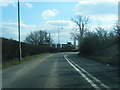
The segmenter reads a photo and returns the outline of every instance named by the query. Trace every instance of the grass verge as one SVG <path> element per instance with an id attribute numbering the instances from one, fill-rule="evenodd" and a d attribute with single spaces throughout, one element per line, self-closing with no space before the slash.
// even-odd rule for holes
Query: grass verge
<path id="1" fill-rule="evenodd" d="M 50 53 L 42 53 L 44 54 L 39 54 L 25 57 L 24 56 L 20 62 L 19 59 L 12 60 L 4 63 L 2 63 L 2 69 L 5 69 L 12 66 L 17 65 L 21 63 L 26 61 L 31 60 L 40 56 L 42 56 Z"/>
<path id="2" fill-rule="evenodd" d="M 113 56 L 109 56 L 108 58 L 108 56 L 104 56 L 94 55 L 80 55 L 81 57 L 86 58 L 90 60 L 92 60 L 106 64 L 109 64 L 114 66 L 118 66 L 118 62 L 120 62 L 118 60 L 118 56 L 117 55 Z"/>
<path id="3" fill-rule="evenodd" d="M 81 55 L 81 56 L 86 58 L 89 59 L 97 61 L 102 62 L 106 64 L 110 64 L 115 66 L 119 66 L 118 65 L 120 62 L 118 55 L 119 56 L 118 44 L 115 44 L 111 46 L 102 50 L 98 53 L 90 55 Z"/>

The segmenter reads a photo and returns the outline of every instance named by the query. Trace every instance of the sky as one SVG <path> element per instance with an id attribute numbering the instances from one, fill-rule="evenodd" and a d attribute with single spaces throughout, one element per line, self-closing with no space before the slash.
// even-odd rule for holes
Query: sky
<path id="1" fill-rule="evenodd" d="M 88 17 L 90 22 L 87 27 L 91 30 L 95 29 L 96 27 L 100 26 L 106 29 L 107 30 L 111 30 L 115 24 L 116 20 L 117 22 L 118 14 L 118 0 L 76 0 L 78 1 L 72 0 L 56 0 L 58 1 L 52 0 L 21 0 L 20 5 L 20 10 L 21 30 L 21 41 L 24 41 L 26 36 L 31 32 L 41 30 L 43 30 L 49 33 L 51 33 L 51 36 L 56 44 L 58 43 L 58 30 L 59 28 L 63 28 L 64 29 L 60 29 L 60 43 L 64 43 L 71 42 L 73 43 L 70 33 L 77 27 L 76 24 L 71 21 L 71 19 L 75 17 L 76 15 L 80 15 Z M 17 25 L 18 27 L 17 20 L 18 22 L 17 15 L 17 4 L 16 0 L 2 0 L 2 3 L 0 0 L 0 12 L 2 12 L 2 14 L 0 14 L 0 37 L 8 38 L 11 39 L 18 40 L 18 32 Z"/>

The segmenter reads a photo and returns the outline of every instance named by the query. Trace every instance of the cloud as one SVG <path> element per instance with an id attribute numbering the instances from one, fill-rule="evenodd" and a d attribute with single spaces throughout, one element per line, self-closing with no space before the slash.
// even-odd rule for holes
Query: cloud
<path id="1" fill-rule="evenodd" d="M 68 20 L 48 20 L 50 21 L 46 21 L 44 24 L 43 26 L 42 24 L 43 29 L 42 27 L 41 29 L 46 31 L 50 33 L 51 33 L 51 35 L 53 39 L 56 44 L 58 43 L 58 28 L 62 28 L 64 29 L 60 29 L 59 35 L 60 33 L 60 42 L 63 43 L 67 43 L 67 41 L 70 41 L 70 33 L 72 30 L 74 26 L 75 28 L 75 25 L 72 21 Z"/>
<path id="2" fill-rule="evenodd" d="M 64 28 L 60 30 L 65 32 L 63 33 L 68 33 L 69 32 L 70 33 L 72 31 L 73 27 L 76 27 L 75 23 L 71 22 L 73 21 L 67 20 L 54 20 L 50 21 L 46 21 L 46 23 L 44 23 L 43 28 L 40 28 L 47 31 L 51 33 L 57 33 L 58 32 L 58 28 Z"/>
<path id="3" fill-rule="evenodd" d="M 2 37 L 15 39 L 16 41 L 18 38 L 18 26 L 17 22 L 4 22 L 2 23 L 2 27 L 0 27 L 1 30 L 2 28 L 2 35 L 1 33 Z M 27 34 L 36 29 L 37 26 L 36 25 L 32 25 L 24 24 L 22 21 L 21 24 L 21 36 L 22 42 L 24 40 Z"/>
<path id="4" fill-rule="evenodd" d="M 17 7 L 18 0 L 5 0 L 0 2 L 0 6 L 5 7 L 11 6 L 10 5 L 15 7 L 16 5 Z M 19 3 L 29 8 L 33 7 L 31 3 L 25 2 L 21 2 Z"/>
<path id="5" fill-rule="evenodd" d="M 93 0 L 82 0 L 80 1 L 75 5 L 74 10 L 74 15 L 77 15 L 88 16 L 90 20 L 90 24 L 93 26 L 99 24 L 106 28 L 110 28 L 110 26 L 112 26 L 117 20 L 118 16 L 117 12 L 118 14 L 118 0 L 95 0 L 97 1 Z"/>
<path id="6" fill-rule="evenodd" d="M 95 30 L 95 28 L 100 27 L 104 28 L 106 30 L 111 30 L 113 27 L 113 25 L 93 25 L 92 27 L 91 25 L 91 30 Z"/>
<path id="7" fill-rule="evenodd" d="M 26 6 L 30 8 L 33 7 L 31 3 L 25 3 Z"/>
<path id="8" fill-rule="evenodd" d="M 113 22 L 117 21 L 118 16 L 117 15 L 113 15 L 111 14 L 109 15 L 102 15 L 96 16 L 92 15 L 90 18 L 92 19 L 92 21 L 105 22 L 107 21 L 108 22 L 114 21 Z"/>
<path id="9" fill-rule="evenodd" d="M 16 4 L 16 1 L 14 0 L 8 0 L 10 1 L 6 0 L 2 0 L 1 2 L 0 0 L 0 6 L 7 7 L 10 5 L 14 6 L 15 8 Z"/>
<path id="10" fill-rule="evenodd" d="M 2 23 L 3 27 L 8 27 L 17 28 L 18 24 L 17 22 L 4 22 Z M 21 28 L 32 28 L 36 27 L 36 25 L 32 25 L 24 24 L 21 20 L 20 26 L 21 24 Z M 13 30 L 14 30 L 14 29 L 13 28 Z"/>
<path id="11" fill-rule="evenodd" d="M 47 21 L 48 24 L 55 26 L 59 26 L 64 27 L 69 26 L 73 24 L 71 21 L 67 20 L 55 20 L 51 21 Z"/>
<path id="12" fill-rule="evenodd" d="M 67 31 L 71 32 L 70 31 L 75 25 L 72 21 L 68 20 L 49 20 L 51 21 L 46 21 L 46 22 L 38 26 L 40 29 L 45 30 L 51 33 L 57 33 L 58 28 L 64 28 L 62 29 L 65 33 Z"/>
<path id="13" fill-rule="evenodd" d="M 91 1 L 83 1 L 85 2 L 82 1 L 76 4 L 74 10 L 75 8 L 75 13 L 74 14 L 90 15 L 101 15 L 106 14 L 104 15 L 113 14 L 117 14 L 118 10 L 117 12 L 118 6 L 117 8 L 117 3 L 106 2 L 102 2 L 98 3 L 99 2 L 93 2 L 93 0 Z"/>
<path id="14" fill-rule="evenodd" d="M 57 44 L 58 33 L 58 29 L 59 27 L 63 27 L 64 28 L 60 30 L 60 42 L 63 43 L 67 43 L 65 42 L 70 41 L 70 34 L 72 27 L 71 29 L 72 22 L 68 20 L 56 20 L 54 21 L 46 21 L 46 23 L 43 23 L 43 26 L 42 24 L 38 25 L 29 25 L 22 22 L 21 23 L 21 40 L 24 41 L 26 36 L 31 32 L 36 30 L 40 30 L 39 29 L 47 31 L 47 32 L 51 33 L 51 35 L 55 43 Z M 2 27 L 2 33 L 0 35 L 2 35 L 2 37 L 9 38 L 11 38 L 15 40 L 18 40 L 18 29 L 17 25 L 18 26 L 17 22 L 3 22 L 1 26 L 0 24 L 0 30 Z M 57 27 L 55 23 L 59 23 L 57 25 Z M 64 38 L 67 36 L 69 38 Z"/>
<path id="15" fill-rule="evenodd" d="M 54 9 L 50 9 L 52 10 L 44 10 L 41 15 L 42 16 L 44 20 L 46 20 L 50 17 L 53 17 L 57 15 L 58 14 L 58 10 Z"/>
<path id="16" fill-rule="evenodd" d="M 70 41 L 71 42 L 73 41 L 71 40 L 70 39 L 70 33 L 69 32 L 65 32 L 61 30 L 59 34 L 59 40 L 61 44 L 65 44 Z M 53 39 L 56 44 L 58 43 L 58 33 L 52 33 L 51 35 Z M 67 37 L 67 38 L 66 39 L 66 37 Z"/>
<path id="17" fill-rule="evenodd" d="M 105 3 L 118 3 L 120 1 L 118 0 L 82 0 L 78 1 L 79 3 L 80 4 L 92 4 Z"/>

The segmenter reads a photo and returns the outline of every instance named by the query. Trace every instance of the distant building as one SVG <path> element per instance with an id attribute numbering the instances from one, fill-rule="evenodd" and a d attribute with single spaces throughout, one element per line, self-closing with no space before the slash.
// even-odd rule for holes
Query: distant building
<path id="1" fill-rule="evenodd" d="M 58 49 L 58 51 L 63 52 L 67 52 L 72 51 L 76 48 L 75 47 L 71 42 L 67 42 L 67 44 L 52 44 L 51 46 L 54 48 Z"/>
<path id="2" fill-rule="evenodd" d="M 71 43 L 72 42 L 67 42 L 67 44 L 62 44 L 62 49 L 60 50 L 65 51 L 72 51 L 74 47 Z"/>

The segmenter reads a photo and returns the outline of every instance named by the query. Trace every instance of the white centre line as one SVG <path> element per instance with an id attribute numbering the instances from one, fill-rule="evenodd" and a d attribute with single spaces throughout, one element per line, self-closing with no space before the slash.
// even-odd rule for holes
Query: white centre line
<path id="1" fill-rule="evenodd" d="M 92 87 L 93 86 L 96 90 L 101 90 L 100 87 L 97 86 L 92 80 L 87 77 L 87 75 L 96 81 L 97 82 L 102 86 L 108 90 L 111 90 L 109 87 L 96 78 L 89 73 L 85 70 L 79 66 L 67 57 L 67 55 L 64 55 L 64 57 L 67 61 L 78 73 L 84 77 L 86 81 L 90 83 Z M 86 75 L 84 74 L 85 72 L 86 74 Z M 84 73 L 83 74 L 83 72 L 84 72 Z"/>
<path id="2" fill-rule="evenodd" d="M 72 63 L 80 69 L 90 77 L 100 84 L 102 86 L 108 90 L 111 90 L 109 87 L 99 80 L 92 75 L 82 68 L 75 63 L 71 60 Z"/>

